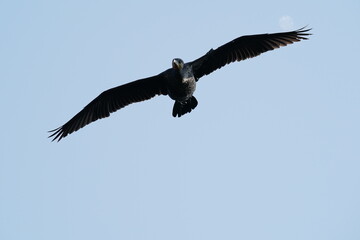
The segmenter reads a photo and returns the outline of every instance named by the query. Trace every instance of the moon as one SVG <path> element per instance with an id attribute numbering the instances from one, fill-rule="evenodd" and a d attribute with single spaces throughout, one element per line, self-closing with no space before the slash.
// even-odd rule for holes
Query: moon
<path id="1" fill-rule="evenodd" d="M 279 24 L 282 30 L 287 31 L 288 31 L 294 28 L 294 22 L 292 18 L 293 17 L 287 16 L 289 15 L 285 15 L 281 17 L 280 16 L 279 23 Z"/>

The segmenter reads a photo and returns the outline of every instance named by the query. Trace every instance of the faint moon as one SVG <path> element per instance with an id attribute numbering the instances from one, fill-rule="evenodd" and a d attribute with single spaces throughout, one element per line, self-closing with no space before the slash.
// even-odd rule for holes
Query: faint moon
<path id="1" fill-rule="evenodd" d="M 293 19 L 289 16 L 282 16 L 279 20 L 279 24 L 282 30 L 288 31 L 289 30 L 293 30 L 294 26 L 294 24 Z"/>

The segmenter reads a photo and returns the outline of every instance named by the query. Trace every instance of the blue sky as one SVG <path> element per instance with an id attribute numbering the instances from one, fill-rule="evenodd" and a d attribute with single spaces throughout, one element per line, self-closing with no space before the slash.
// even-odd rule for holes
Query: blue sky
<path id="1" fill-rule="evenodd" d="M 1 123 L 0 154 L 0 239 L 132 239 L 208 239 L 317 239 L 360 239 L 360 160 L 360 83 L 359 79 L 360 1 L 309 1 L 293 2 L 276 1 L 147 1 L 0 1 L 0 75 L 2 86 L 0 90 Z M 310 40 L 279 49 L 249 60 L 229 65 L 199 80 L 195 95 L 200 103 L 193 112 L 179 119 L 171 117 L 173 101 L 163 96 L 122 109 L 109 118 L 98 121 L 67 137 L 59 143 L 50 143 L 47 131 L 63 124 L 100 93 L 109 88 L 158 73 L 170 67 L 172 58 L 179 57 L 189 62 L 238 36 L 295 29 L 308 25 L 313 28 Z"/>

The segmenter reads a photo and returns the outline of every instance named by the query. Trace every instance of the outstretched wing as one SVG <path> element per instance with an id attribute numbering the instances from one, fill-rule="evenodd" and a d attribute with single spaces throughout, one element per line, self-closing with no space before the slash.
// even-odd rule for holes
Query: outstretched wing
<path id="1" fill-rule="evenodd" d="M 214 50 L 212 49 L 206 54 L 198 59 L 190 63 L 192 66 L 194 74 L 197 80 L 203 76 L 208 74 L 232 62 L 239 61 L 254 57 L 259 55 L 262 53 L 302 40 L 306 40 L 308 35 L 312 35 L 308 31 L 312 30 L 309 29 L 302 28 L 295 31 L 270 34 L 249 35 L 237 38 L 230 42 L 225 44 Z"/>
<path id="2" fill-rule="evenodd" d="M 159 75 L 131 82 L 108 90 L 103 92 L 86 106 L 82 110 L 66 123 L 62 126 L 56 129 L 49 131 L 53 133 L 48 137 L 53 137 L 53 141 L 57 139 L 58 141 L 75 131 L 99 119 L 107 117 L 112 113 L 132 103 L 143 101 L 162 94 L 167 96 L 167 88 L 165 83 L 164 74 L 159 74 Z"/>

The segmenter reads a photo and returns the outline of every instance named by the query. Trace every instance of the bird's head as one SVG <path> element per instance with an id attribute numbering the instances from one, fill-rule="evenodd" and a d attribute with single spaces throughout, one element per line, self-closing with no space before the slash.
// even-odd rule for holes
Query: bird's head
<path id="1" fill-rule="evenodd" d="M 184 63 L 182 59 L 178 58 L 176 58 L 172 60 L 172 67 L 175 69 L 180 70 L 184 67 Z"/>

